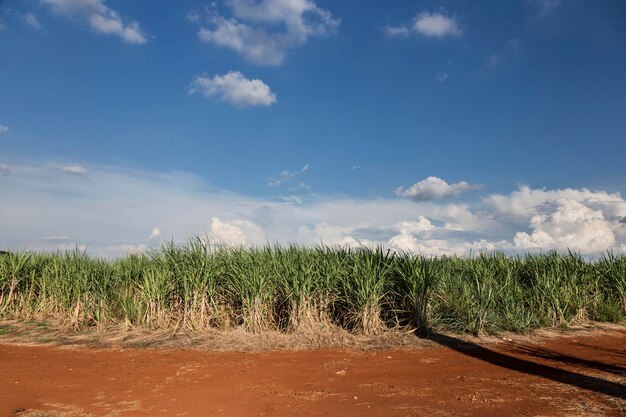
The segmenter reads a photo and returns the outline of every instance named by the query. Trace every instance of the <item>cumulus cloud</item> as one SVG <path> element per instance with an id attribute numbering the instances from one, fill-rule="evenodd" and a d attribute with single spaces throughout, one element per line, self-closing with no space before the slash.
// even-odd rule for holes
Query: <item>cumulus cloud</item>
<path id="1" fill-rule="evenodd" d="M 414 234 L 425 233 L 434 230 L 435 226 L 428 219 L 421 215 L 419 215 L 416 221 L 405 221 L 398 223 L 395 227 L 403 234 Z"/>
<path id="2" fill-rule="evenodd" d="M 461 36 L 463 32 L 455 18 L 447 15 L 442 8 L 432 12 L 425 10 L 415 16 L 411 25 L 403 26 L 385 26 L 384 31 L 385 35 L 390 38 L 405 37 L 413 33 L 428 37 L 435 38 L 456 37 Z"/>
<path id="3" fill-rule="evenodd" d="M 147 43 L 147 36 L 137 21 L 124 21 L 117 12 L 106 5 L 104 0 L 42 0 L 42 3 L 50 5 L 54 13 L 75 19 L 87 24 L 96 32 L 109 35 L 117 36 L 126 43 L 133 44 L 143 44 Z"/>
<path id="4" fill-rule="evenodd" d="M 395 251 L 438 256 L 466 256 L 472 253 L 500 250 L 509 252 L 514 249 L 511 244 L 505 240 L 498 240 L 478 239 L 467 236 L 456 236 L 443 226 L 436 226 L 428 219 L 420 215 L 414 220 L 403 221 L 395 224 L 388 228 L 391 233 L 390 237 L 377 240 L 363 239 L 357 239 L 349 235 L 340 240 L 338 244 L 350 247 L 357 247 L 364 246 L 368 247 L 383 246 Z"/>
<path id="5" fill-rule="evenodd" d="M 428 255 L 466 255 L 472 252 L 497 250 L 518 253 L 534 250 L 571 249 L 593 257 L 603 250 L 625 251 L 626 245 L 626 201 L 617 193 L 579 189 L 546 190 L 523 187 L 509 193 L 488 195 L 478 200 L 456 203 L 445 200 L 414 201 L 402 198 L 351 198 L 332 195 L 312 195 L 298 203 L 255 197 L 213 187 L 202 178 L 181 172 L 171 173 L 92 165 L 86 177 L 69 176 L 60 169 L 50 169 L 37 162 L 26 164 L 12 163 L 12 175 L 2 178 L 3 202 L 0 206 L 0 246 L 20 247 L 30 250 L 57 250 L 62 243 L 64 248 L 87 247 L 88 252 L 104 256 L 148 250 L 151 241 L 155 246 L 159 240 L 149 240 L 146 231 L 167 230 L 175 242 L 184 242 L 192 235 L 207 236 L 211 242 L 240 246 L 261 245 L 266 243 L 339 244 L 350 246 L 371 246 L 379 244 L 395 250 L 408 250 Z"/>
<path id="6" fill-rule="evenodd" d="M 11 170 L 9 166 L 5 164 L 0 164 L 0 174 L 1 174 L 5 176 L 11 173 Z"/>
<path id="7" fill-rule="evenodd" d="M 192 81 L 189 93 L 192 94 L 199 93 L 207 97 L 214 97 L 218 99 L 241 107 L 260 106 L 268 106 L 276 102 L 276 95 L 271 91 L 270 87 L 261 80 L 257 79 L 247 79 L 244 75 L 237 71 L 231 71 L 224 75 L 216 75 L 212 78 L 204 76 L 198 76 Z"/>
<path id="8" fill-rule="evenodd" d="M 42 27 L 35 15 L 32 13 L 27 13 L 24 17 L 26 23 L 33 27 L 37 29 L 42 29 Z"/>
<path id="9" fill-rule="evenodd" d="M 439 11 L 432 12 L 424 11 L 416 16 L 413 26 L 413 30 L 425 36 L 440 38 L 451 36 L 458 36 L 462 35 L 462 31 L 454 18 L 449 17 Z"/>
<path id="10" fill-rule="evenodd" d="M 210 236 L 211 240 L 219 244 L 223 244 L 231 246 L 247 246 L 263 244 L 265 240 L 263 232 L 259 226 L 250 221 L 244 220 L 237 220 L 230 222 L 225 222 L 216 217 L 211 218 Z"/>
<path id="11" fill-rule="evenodd" d="M 305 164 L 300 170 L 296 171 L 289 171 L 285 170 L 280 172 L 276 178 L 270 177 L 267 181 L 267 185 L 270 187 L 276 187 L 280 186 L 285 183 L 292 181 L 296 177 L 304 173 L 309 170 L 311 164 Z M 299 183 L 297 188 L 307 188 L 307 186 L 303 183 Z"/>
<path id="12" fill-rule="evenodd" d="M 419 239 L 409 234 L 400 234 L 390 239 L 389 246 L 394 249 L 401 251 L 439 256 L 461 256 L 486 252 L 491 252 L 496 250 L 503 251 L 509 250 L 511 246 L 508 242 L 504 241 L 495 242 L 484 239 L 470 242 L 456 242 L 444 239 Z"/>
<path id="13" fill-rule="evenodd" d="M 107 246 L 103 249 L 102 253 L 107 254 L 130 254 L 128 255 L 137 254 L 141 254 L 147 252 L 151 249 L 148 245 L 144 244 L 122 244 L 118 245 L 113 245 Z"/>
<path id="14" fill-rule="evenodd" d="M 6 133 L 9 129 L 6 125 L 4 125 L 0 124 L 0 134 Z"/>
<path id="15" fill-rule="evenodd" d="M 553 202 L 567 200 L 574 201 L 596 210 L 601 210 L 606 218 L 617 222 L 626 215 L 626 203 L 620 193 L 610 193 L 603 191 L 593 191 L 586 189 L 573 189 L 569 188 L 552 190 L 542 189 L 535 189 L 522 185 L 519 189 L 508 195 L 494 194 L 486 197 L 485 202 L 489 211 L 495 211 L 499 217 L 505 218 L 509 221 L 516 221 L 519 225 L 539 212 L 539 210 L 546 207 L 546 203 L 554 207 Z"/>
<path id="16" fill-rule="evenodd" d="M 444 180 L 434 176 L 430 176 L 424 180 L 418 182 L 408 188 L 400 187 L 396 188 L 395 193 L 401 197 L 409 198 L 415 201 L 427 201 L 445 198 L 450 198 L 455 197 L 464 192 L 470 190 L 474 190 L 482 187 L 479 185 L 472 185 L 464 181 L 457 183 L 449 184 Z"/>
<path id="17" fill-rule="evenodd" d="M 149 235 L 149 240 L 151 240 L 155 239 L 161 235 L 161 232 L 159 228 L 158 227 L 154 227 L 151 232 L 150 237 Z"/>
<path id="18" fill-rule="evenodd" d="M 288 50 L 304 44 L 311 37 L 325 36 L 334 32 L 339 25 L 340 21 L 332 17 L 330 12 L 319 7 L 312 0 L 231 0 L 226 4 L 230 7 L 231 17 L 225 17 L 219 14 L 215 8 L 208 13 L 208 22 L 199 29 L 198 36 L 201 41 L 234 50 L 250 62 L 262 65 L 281 65 Z M 191 13 L 195 22 L 200 20 L 196 13 Z"/>
<path id="19" fill-rule="evenodd" d="M 546 214 L 537 214 L 532 216 L 530 220 L 531 233 L 517 232 L 514 238 L 515 246 L 521 249 L 535 249 L 552 248 L 560 250 L 570 249 L 574 251 L 585 251 L 598 252 L 615 245 L 615 235 L 613 229 L 600 210 L 594 210 L 574 200 L 559 199 L 547 204 L 543 210 Z"/>
<path id="20" fill-rule="evenodd" d="M 488 196 L 485 201 L 496 213 L 498 217 L 518 227 L 526 226 L 529 231 L 518 231 L 514 237 L 515 248 L 540 250 L 551 249 L 563 250 L 568 249 L 583 252 L 597 252 L 614 247 L 626 237 L 626 226 L 622 221 L 626 213 L 626 203 L 619 193 L 607 193 L 603 191 L 597 191 L 569 189 L 554 190 L 532 189 L 526 185 L 509 195 L 496 195 Z"/>
<path id="21" fill-rule="evenodd" d="M 446 73 L 438 73 L 436 76 L 436 80 L 440 82 L 444 82 L 445 81 L 449 78 L 449 75 Z"/>

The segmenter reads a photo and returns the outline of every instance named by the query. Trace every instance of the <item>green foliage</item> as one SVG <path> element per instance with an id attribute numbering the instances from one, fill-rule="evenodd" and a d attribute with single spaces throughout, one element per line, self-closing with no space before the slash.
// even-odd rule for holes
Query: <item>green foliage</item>
<path id="1" fill-rule="evenodd" d="M 586 261 L 578 254 L 531 254 L 524 256 L 506 256 L 500 253 L 484 254 L 466 258 L 452 257 L 426 257 L 374 248 L 351 249 L 336 247 L 269 246 L 248 249 L 213 246 L 198 237 L 182 245 L 171 243 L 151 252 L 110 260 L 94 258 L 78 251 L 51 253 L 15 252 L 0 255 L 0 317 L 30 320 L 58 319 L 75 329 L 116 324 L 124 327 L 183 328 L 190 331 L 237 326 L 256 332 L 267 330 L 304 331 L 319 324 L 338 325 L 350 331 L 371 334 L 402 325 L 424 335 L 432 328 L 479 334 L 505 330 L 520 332 L 537 327 L 564 326 L 587 320 L 618 322 L 626 318 L 626 256 L 607 253 L 595 262 Z"/>

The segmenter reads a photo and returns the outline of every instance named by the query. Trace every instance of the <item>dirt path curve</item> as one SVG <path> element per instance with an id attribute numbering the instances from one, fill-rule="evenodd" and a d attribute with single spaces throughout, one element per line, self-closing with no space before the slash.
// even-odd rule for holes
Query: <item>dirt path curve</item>
<path id="1" fill-rule="evenodd" d="M 436 337 L 437 347 L 414 350 L 363 352 L 335 350 L 255 353 L 212 353 L 184 350 L 100 350 L 38 346 L 0 345 L 0 416 L 30 415 L 47 416 L 339 416 L 574 416 L 626 416 L 626 328 L 616 327 L 609 330 L 579 333 L 543 338 L 517 337 L 513 340 L 480 345 L 446 336 Z M 36 414 L 30 410 L 46 410 Z"/>

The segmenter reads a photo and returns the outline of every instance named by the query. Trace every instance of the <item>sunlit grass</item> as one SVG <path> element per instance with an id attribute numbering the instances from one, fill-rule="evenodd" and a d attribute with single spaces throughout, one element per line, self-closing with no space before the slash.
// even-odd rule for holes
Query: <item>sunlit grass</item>
<path id="1" fill-rule="evenodd" d="M 248 249 L 213 246 L 195 237 L 184 245 L 167 244 L 152 252 L 110 260 L 98 259 L 80 252 L 36 253 L 21 252 L 0 254 L 0 318 L 31 320 L 60 320 L 72 329 L 118 325 L 125 328 L 176 329 L 199 331 L 211 328 L 241 327 L 252 332 L 271 330 L 290 332 L 305 331 L 319 325 L 340 326 L 353 333 L 374 334 L 393 328 L 413 329 L 423 335 L 433 328 L 477 334 L 511 331 L 519 332 L 542 327 L 564 327 L 589 320 L 617 322 L 626 318 L 626 256 L 606 253 L 596 262 L 588 262 L 576 254 L 558 254 L 554 252 L 521 256 L 506 256 L 500 253 L 482 254 L 471 257 L 426 257 L 374 248 L 349 249 L 336 247 L 268 246 Z"/>

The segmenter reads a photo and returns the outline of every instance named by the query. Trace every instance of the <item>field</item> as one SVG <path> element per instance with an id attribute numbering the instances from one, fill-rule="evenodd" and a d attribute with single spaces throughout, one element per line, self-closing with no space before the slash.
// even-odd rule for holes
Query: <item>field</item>
<path id="1" fill-rule="evenodd" d="M 403 416 L 616 416 L 623 416 L 626 411 L 626 333 L 622 325 L 600 325 L 588 330 L 542 331 L 533 337 L 511 334 L 503 338 L 440 335 L 429 340 L 417 339 L 412 348 L 370 351 L 338 349 L 299 351 L 288 350 L 254 353 L 224 352 L 172 349 L 96 349 L 83 347 L 0 344 L 0 415 L 30 417 L 226 416 Z"/>
<path id="2" fill-rule="evenodd" d="M 202 239 L 194 239 L 185 245 L 166 245 L 148 254 L 134 255 L 112 260 L 98 259 L 77 251 L 61 253 L 8 253 L 0 256 L 0 318 L 56 321 L 73 330 L 117 326 L 121 328 L 172 329 L 185 332 L 238 328 L 255 333 L 270 331 L 288 333 L 309 332 L 321 326 L 333 326 L 353 334 L 376 335 L 391 329 L 427 334 L 432 329 L 457 333 L 490 334 L 501 331 L 522 332 L 543 327 L 565 327 L 590 321 L 619 323 L 626 315 L 626 256 L 607 254 L 592 263 L 575 254 L 562 255 L 555 253 L 509 257 L 498 253 L 462 258 L 451 257 L 429 258 L 375 249 L 314 248 L 269 246 L 249 249 L 208 246 Z"/>
<path id="3" fill-rule="evenodd" d="M 618 416 L 626 412 L 626 333 L 623 323 L 626 313 L 626 257 L 608 253 L 593 262 L 574 254 L 547 253 L 512 256 L 496 253 L 463 258 L 430 258 L 375 249 L 318 248 L 269 246 L 249 249 L 208 246 L 198 238 L 185 245 L 168 244 L 153 252 L 116 259 L 98 259 L 81 252 L 37 253 L 17 252 L 0 254 L 0 414 L 36 417 L 195 415 L 264 416 L 370 415 L 375 416 L 467 415 Z"/>

